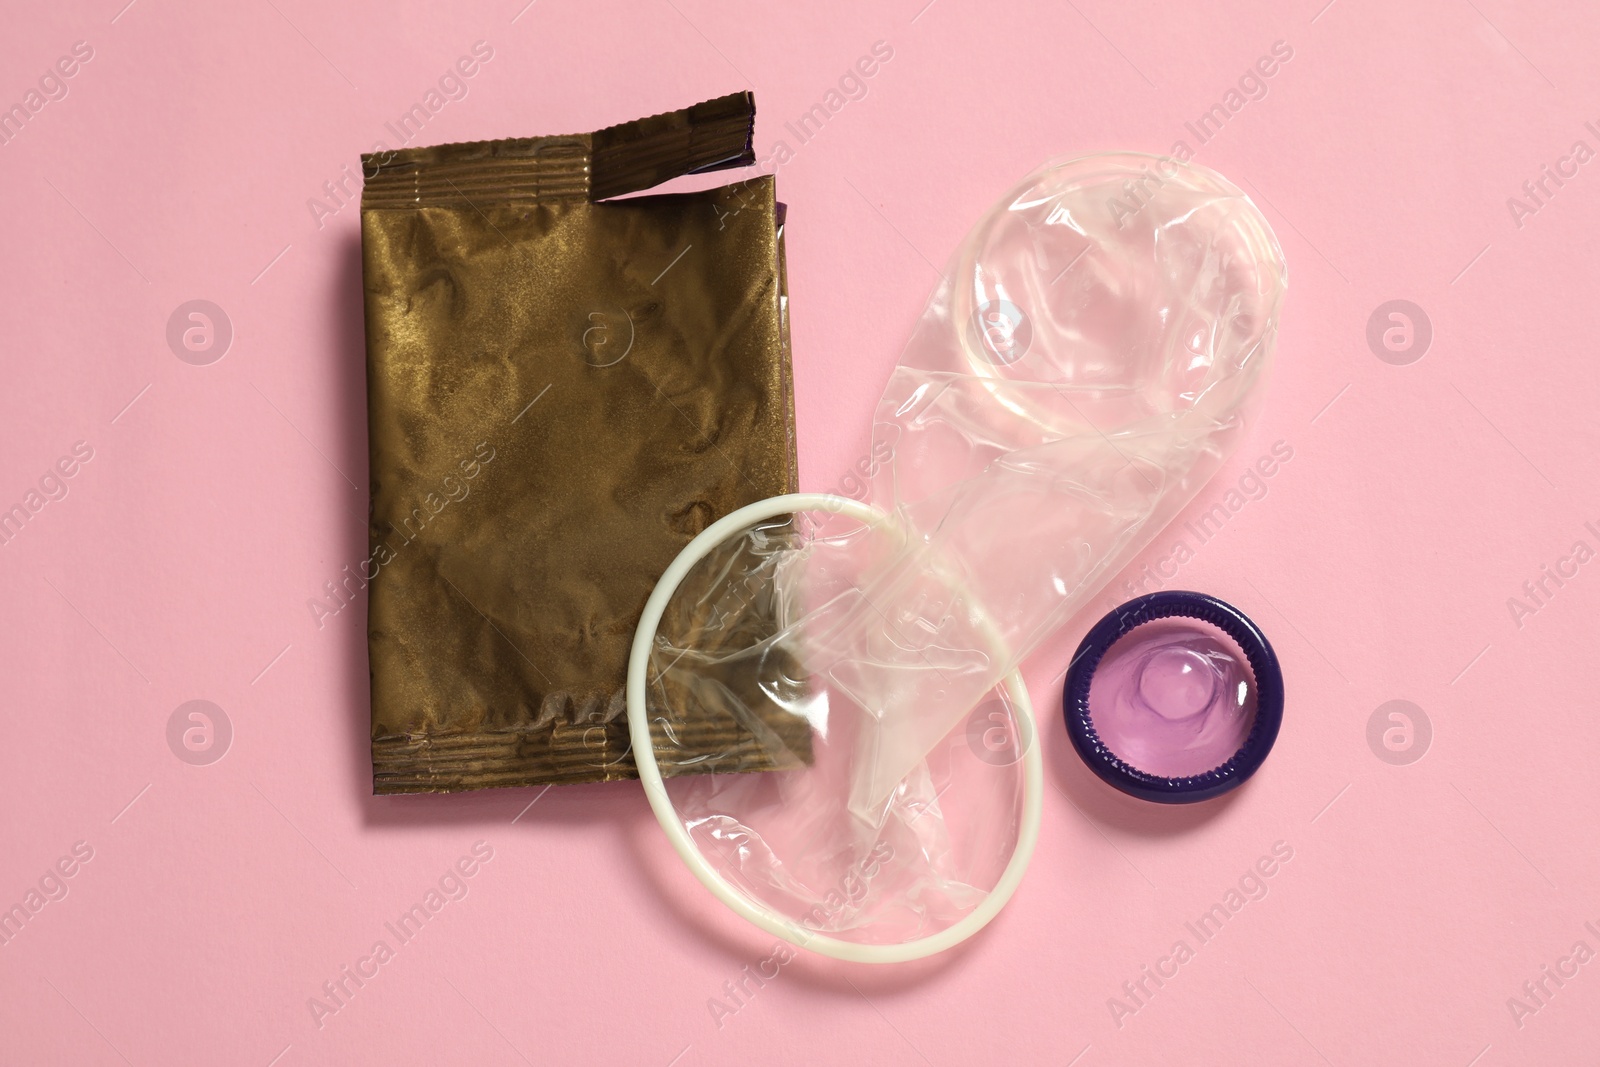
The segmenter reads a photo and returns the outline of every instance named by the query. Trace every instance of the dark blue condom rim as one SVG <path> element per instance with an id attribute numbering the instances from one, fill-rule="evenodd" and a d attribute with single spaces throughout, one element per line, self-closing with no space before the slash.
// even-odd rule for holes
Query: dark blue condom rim
<path id="1" fill-rule="evenodd" d="M 1275 653 L 1262 631 L 1239 609 L 1205 593 L 1173 590 L 1153 593 L 1131 600 L 1105 615 L 1087 634 L 1076 651 L 1064 683 L 1064 715 L 1069 736 L 1080 758 L 1104 781 L 1123 792 L 1148 801 L 1173 804 L 1199 802 L 1219 796 L 1239 786 L 1261 766 L 1274 745 L 1281 726 L 1284 698 L 1282 673 Z M 1242 650 L 1257 682 L 1257 712 L 1251 732 L 1233 756 L 1219 766 L 1194 776 L 1169 777 L 1152 774 L 1130 765 L 1105 746 L 1093 726 L 1088 703 L 1091 681 L 1104 655 L 1117 640 L 1144 623 L 1167 618 L 1191 618 L 1212 624 L 1230 636 Z"/>

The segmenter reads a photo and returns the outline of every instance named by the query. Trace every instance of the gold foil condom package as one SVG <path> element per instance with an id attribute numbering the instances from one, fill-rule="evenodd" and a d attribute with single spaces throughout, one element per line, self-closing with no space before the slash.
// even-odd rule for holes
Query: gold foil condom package
<path id="1" fill-rule="evenodd" d="M 1278 243 L 1257 207 L 1219 174 L 1171 159 L 1121 153 L 1049 163 L 1007 192 L 970 230 L 915 328 L 878 405 L 865 454 L 885 458 L 862 502 L 818 495 L 784 497 L 733 515 L 699 537 L 671 568 L 646 607 L 629 666 L 629 718 L 647 794 L 670 839 L 696 876 L 738 914 L 783 938 L 841 958 L 879 962 L 914 958 L 949 947 L 987 922 L 1016 887 L 1037 831 L 1042 770 L 1018 663 L 1067 621 L 1194 497 L 1248 430 L 1271 359 L 1287 274 Z M 710 684 L 724 674 L 758 699 L 733 711 L 788 769 L 765 775 L 670 776 L 705 757 L 697 745 L 681 743 L 699 720 L 728 712 L 734 687 Z M 809 748 L 789 749 L 795 731 L 770 728 L 785 717 L 808 725 Z"/>
<path id="2" fill-rule="evenodd" d="M 781 213 L 768 175 L 702 192 L 620 198 L 680 175 L 750 164 L 754 100 L 739 94 L 596 132 L 412 149 L 363 157 L 362 243 L 367 325 L 372 549 L 369 612 L 374 790 L 381 794 L 633 778 L 623 687 L 627 653 L 643 604 L 663 570 L 696 533 L 741 505 L 794 490 L 796 474 Z M 810 727 L 786 714 L 774 718 L 757 698 L 758 675 L 734 672 L 697 702 L 703 713 L 677 735 L 684 773 L 796 767 L 809 757 Z M 741 640 L 772 633 L 772 603 L 749 608 Z M 728 638 L 714 625 L 698 644 L 709 648 Z"/>

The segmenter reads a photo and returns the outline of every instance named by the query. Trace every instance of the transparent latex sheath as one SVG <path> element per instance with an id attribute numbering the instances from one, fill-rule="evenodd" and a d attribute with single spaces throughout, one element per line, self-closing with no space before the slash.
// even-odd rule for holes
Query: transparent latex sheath
<path id="1" fill-rule="evenodd" d="M 1046 166 L 1021 182 L 975 225 L 925 309 L 875 411 L 868 454 L 880 460 L 867 500 L 890 517 L 874 526 L 816 512 L 758 526 L 699 564 L 665 613 L 651 662 L 653 747 L 665 773 L 698 757 L 688 741 L 700 709 L 739 715 L 776 771 L 675 779 L 672 802 L 704 853 L 752 899 L 832 935 L 878 944 L 908 940 L 951 924 L 984 897 L 1010 853 L 1019 807 L 1018 751 L 1037 739 L 1018 737 L 999 683 L 1036 645 L 1066 622 L 1189 501 L 1235 447 L 1249 425 L 1270 360 L 1286 277 L 1280 250 L 1262 215 L 1241 192 L 1213 172 L 1141 155 L 1097 155 Z"/>

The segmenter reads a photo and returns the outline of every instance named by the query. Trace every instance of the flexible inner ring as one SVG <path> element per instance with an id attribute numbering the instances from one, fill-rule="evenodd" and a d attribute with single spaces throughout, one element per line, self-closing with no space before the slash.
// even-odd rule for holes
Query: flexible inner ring
<path id="1" fill-rule="evenodd" d="M 1021 735 L 1036 739 L 1024 751 L 1022 812 L 1015 850 L 995 886 L 975 909 L 943 931 L 910 941 L 887 945 L 863 944 L 819 934 L 785 916 L 755 903 L 725 880 L 694 844 L 668 795 L 655 755 L 646 709 L 646 677 L 650 653 L 666 606 L 690 570 L 722 542 L 759 522 L 787 514 L 809 511 L 828 511 L 874 525 L 891 519 L 886 512 L 850 498 L 828 494 L 800 493 L 772 497 L 738 509 L 708 527 L 687 545 L 660 578 L 645 606 L 631 648 L 626 686 L 627 712 L 632 751 L 647 798 L 676 852 L 703 885 L 728 907 L 754 925 L 789 942 L 827 956 L 854 962 L 889 963 L 923 958 L 957 945 L 984 927 L 1010 899 L 1028 866 L 1037 840 L 1041 814 L 1043 782 L 1042 760 L 1029 693 L 1019 671 L 1014 670 L 1002 680 L 1013 704 Z M 999 660 L 1011 659 L 994 627 L 980 611 L 973 611 Z"/>

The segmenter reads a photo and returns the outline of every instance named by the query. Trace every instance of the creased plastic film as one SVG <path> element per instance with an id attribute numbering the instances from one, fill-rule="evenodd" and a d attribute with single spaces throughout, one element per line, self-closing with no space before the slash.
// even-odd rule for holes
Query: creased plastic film
<path id="1" fill-rule="evenodd" d="M 1244 194 L 1212 171 L 1166 158 L 1114 153 L 1046 165 L 1008 192 L 970 231 L 921 317 L 876 409 L 868 453 L 878 467 L 865 494 L 879 521 L 814 510 L 757 524 L 726 541 L 691 570 L 666 606 L 647 669 L 651 747 L 664 775 L 705 754 L 692 743 L 695 722 L 732 710 L 767 744 L 780 748 L 794 735 L 774 722 L 804 723 L 812 745 L 796 770 L 671 779 L 671 811 L 721 878 L 757 907 L 831 938 L 871 945 L 901 945 L 951 927 L 985 900 L 1015 848 L 1022 809 L 1021 756 L 1037 739 L 1021 735 L 1002 680 L 1047 636 L 1064 624 L 1196 494 L 1246 433 L 1270 362 L 1287 273 L 1268 223 Z M 792 766 L 798 754 L 775 750 L 764 763 Z"/>

